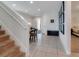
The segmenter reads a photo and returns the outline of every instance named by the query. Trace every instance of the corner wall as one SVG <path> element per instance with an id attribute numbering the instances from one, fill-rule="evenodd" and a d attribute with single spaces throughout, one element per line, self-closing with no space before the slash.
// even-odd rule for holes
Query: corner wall
<path id="1" fill-rule="evenodd" d="M 69 55 L 71 54 L 71 2 L 69 1 L 65 1 L 65 34 L 63 35 L 60 31 L 59 36 L 60 38 L 65 50 L 66 54 Z"/>

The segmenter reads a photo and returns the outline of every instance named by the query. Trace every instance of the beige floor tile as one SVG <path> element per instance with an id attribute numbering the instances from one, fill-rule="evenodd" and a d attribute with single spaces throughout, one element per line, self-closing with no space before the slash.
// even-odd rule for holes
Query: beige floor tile
<path id="1" fill-rule="evenodd" d="M 30 45 L 30 56 L 33 57 L 57 57 L 58 55 L 58 51 L 60 50 L 58 46 L 56 45 L 59 45 L 58 41 L 59 43 L 59 37 L 55 36 L 42 36 L 42 38 L 35 42 L 32 42 Z M 60 43 L 61 43 L 61 42 L 60 41 Z M 62 45 L 60 45 L 60 46 L 61 46 Z M 62 51 L 62 48 L 61 49 Z"/>

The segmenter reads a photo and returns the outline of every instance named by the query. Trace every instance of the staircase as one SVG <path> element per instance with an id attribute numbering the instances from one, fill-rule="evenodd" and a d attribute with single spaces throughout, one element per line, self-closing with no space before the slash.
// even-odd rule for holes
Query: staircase
<path id="1" fill-rule="evenodd" d="M 15 45 L 15 41 L 10 39 L 10 36 L 5 33 L 5 30 L 2 30 L 0 25 L 0 57 L 24 57 L 25 55 L 25 53 L 20 51 L 20 47 L 19 47 Z"/>

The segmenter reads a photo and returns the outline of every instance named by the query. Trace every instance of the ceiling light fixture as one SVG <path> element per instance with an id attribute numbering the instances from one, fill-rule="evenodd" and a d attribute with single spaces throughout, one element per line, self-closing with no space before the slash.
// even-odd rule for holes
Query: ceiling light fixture
<path id="1" fill-rule="evenodd" d="M 15 5 L 17 4 L 12 4 L 13 7 L 17 6 Z"/>
<path id="2" fill-rule="evenodd" d="M 35 2 L 31 1 L 29 2 L 32 4 Z"/>
<path id="3" fill-rule="evenodd" d="M 28 24 L 29 25 L 31 25 L 30 21 Z"/>
<path id="4" fill-rule="evenodd" d="M 28 11 L 29 10 L 25 10 L 26 14 Z"/>
<path id="5" fill-rule="evenodd" d="M 39 11 L 40 11 L 40 9 L 36 9 Z"/>

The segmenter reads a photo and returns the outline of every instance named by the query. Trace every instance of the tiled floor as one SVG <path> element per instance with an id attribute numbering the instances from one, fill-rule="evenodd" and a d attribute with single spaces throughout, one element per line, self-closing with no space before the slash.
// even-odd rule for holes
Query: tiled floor
<path id="1" fill-rule="evenodd" d="M 40 35 L 39 34 L 38 39 L 36 42 L 32 42 L 30 45 L 30 52 L 29 50 L 30 54 L 29 53 L 30 57 L 70 57 L 66 55 L 64 51 L 63 47 L 60 41 L 59 37 L 55 36 L 50 36 Z M 71 58 L 72 57 L 79 57 L 79 46 L 78 48 L 79 44 L 79 37 L 73 36 L 72 34 L 71 38 L 72 37 L 71 43 L 72 47 L 71 51 L 72 50 Z"/>
<path id="2" fill-rule="evenodd" d="M 66 56 L 64 52 L 64 50 L 61 43 L 59 39 L 59 37 L 55 36 L 49 36 L 39 35 L 38 40 L 36 42 L 32 42 L 30 45 L 30 56 L 33 57 L 53 57 L 62 56 Z"/>

